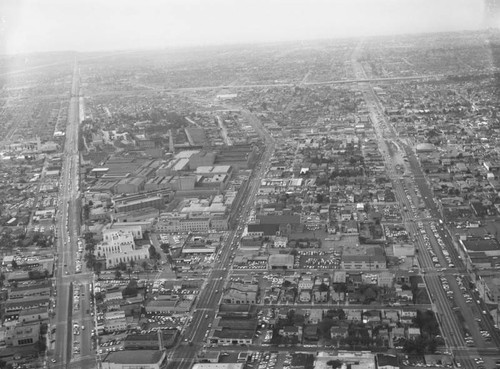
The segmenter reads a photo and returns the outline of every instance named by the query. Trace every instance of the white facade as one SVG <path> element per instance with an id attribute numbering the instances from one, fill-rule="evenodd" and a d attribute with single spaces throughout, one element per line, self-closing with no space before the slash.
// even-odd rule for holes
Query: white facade
<path id="1" fill-rule="evenodd" d="M 138 249 L 135 248 L 134 235 L 130 232 L 126 232 L 122 230 L 113 231 L 111 230 L 106 230 L 103 234 L 103 242 L 97 245 L 95 253 L 97 257 L 104 257 L 106 260 L 106 268 L 112 268 L 117 266 L 120 262 L 129 263 L 131 260 L 136 261 L 149 258 L 149 251 L 146 247 Z"/>
<path id="2" fill-rule="evenodd" d="M 188 218 L 184 219 L 174 218 L 172 219 L 163 219 L 159 221 L 156 225 L 156 230 L 162 232 L 207 232 L 210 228 L 210 218 L 194 218 L 190 219 Z"/>
<path id="3" fill-rule="evenodd" d="M 141 239 L 143 238 L 143 234 L 142 227 L 139 225 L 125 225 L 123 223 L 119 224 L 114 224 L 108 229 L 106 229 L 102 231 L 103 239 L 104 241 L 108 241 L 109 239 L 113 238 L 113 236 L 117 231 L 121 231 L 125 233 L 126 234 L 130 234 L 132 235 L 134 239 Z"/>

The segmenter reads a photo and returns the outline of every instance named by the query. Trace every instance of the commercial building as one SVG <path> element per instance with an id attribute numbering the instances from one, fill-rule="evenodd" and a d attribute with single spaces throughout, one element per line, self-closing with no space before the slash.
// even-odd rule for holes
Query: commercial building
<path id="1" fill-rule="evenodd" d="M 195 216 L 191 218 L 186 214 L 180 214 L 179 216 L 165 217 L 160 218 L 156 225 L 156 230 L 162 232 L 207 232 L 210 228 L 210 219 L 208 215 L 201 215 Z"/>
<path id="2" fill-rule="evenodd" d="M 242 369 L 245 367 L 245 363 L 197 363 L 191 368 L 194 369 Z"/>
<path id="3" fill-rule="evenodd" d="M 46 307 L 41 307 L 39 308 L 25 309 L 20 311 L 19 313 L 19 317 L 18 318 L 19 322 L 25 324 L 33 322 L 41 323 L 49 320 L 48 308 Z"/>
<path id="4" fill-rule="evenodd" d="M 104 327 L 105 331 L 110 332 L 114 332 L 123 331 L 127 329 L 127 323 L 124 310 L 122 310 L 107 312 L 104 315 Z"/>
<path id="5" fill-rule="evenodd" d="M 166 367 L 166 351 L 154 350 L 125 350 L 121 351 L 111 352 L 106 355 L 102 361 L 101 368 L 104 369 L 162 369 Z"/>
<path id="6" fill-rule="evenodd" d="M 138 210 L 150 207 L 158 209 L 162 209 L 165 204 L 165 197 L 161 194 L 155 194 L 147 195 L 149 194 L 145 194 L 135 197 L 121 198 L 117 198 L 113 199 L 115 206 L 115 210 L 117 213 Z"/>
<path id="7" fill-rule="evenodd" d="M 375 356 L 376 365 L 378 369 L 398 369 L 399 367 L 398 357 L 395 355 L 391 355 L 379 353 Z"/>
<path id="8" fill-rule="evenodd" d="M 192 300 L 155 300 L 148 302 L 146 306 L 145 305 L 146 312 L 150 313 L 171 314 L 180 314 L 185 313 L 190 311 L 191 306 L 193 302 Z"/>
<path id="9" fill-rule="evenodd" d="M 9 299 L 13 300 L 20 299 L 37 296 L 47 296 L 50 294 L 51 286 L 51 280 L 44 280 L 42 281 L 36 282 L 28 284 L 17 284 L 17 287 L 10 287 L 8 294 Z"/>
<path id="10" fill-rule="evenodd" d="M 293 269 L 294 263 L 294 256 L 289 254 L 273 254 L 275 255 L 270 255 L 268 261 L 268 265 L 270 269 Z"/>
<path id="11" fill-rule="evenodd" d="M 127 350 L 132 349 L 149 350 L 153 350 L 171 347 L 175 344 L 175 342 L 179 335 L 179 331 L 176 329 L 166 329 L 151 333 L 141 334 L 131 334 L 126 337 L 124 341 L 124 348 Z"/>
<path id="12" fill-rule="evenodd" d="M 496 267 L 500 265 L 500 244 L 495 238 L 475 237 L 468 237 L 465 239 L 460 239 L 459 244 L 460 248 L 459 250 L 466 260 L 466 264 L 469 268 L 473 266 L 479 269 L 487 269 Z"/>
<path id="13" fill-rule="evenodd" d="M 245 367 L 245 363 L 197 363 L 191 368 L 194 369 L 242 369 Z"/>
<path id="14" fill-rule="evenodd" d="M 215 153 L 213 152 L 209 152 L 201 151 L 189 157 L 189 168 L 192 170 L 196 170 L 198 167 L 203 166 L 211 166 L 214 164 L 215 160 Z"/>
<path id="15" fill-rule="evenodd" d="M 129 194 L 138 193 L 144 190 L 145 180 L 144 178 L 136 177 L 126 178 L 122 179 L 116 184 L 114 189 L 114 193 L 119 194 Z"/>
<path id="16" fill-rule="evenodd" d="M 128 222 L 126 223 L 135 222 L 148 222 L 152 223 L 155 218 L 159 215 L 159 210 L 153 207 L 146 207 L 141 209 L 123 212 L 115 213 L 110 213 L 109 215 L 112 221 L 117 222 Z"/>
<path id="17" fill-rule="evenodd" d="M 8 326 L 6 332 L 6 337 L 5 341 L 8 346 L 21 346 L 30 345 L 35 343 L 39 341 L 40 337 L 40 323 L 33 323 L 29 324 L 18 324 L 12 327 Z"/>
<path id="18" fill-rule="evenodd" d="M 342 256 L 342 261 L 341 263 L 342 269 L 351 270 L 355 269 L 364 270 L 369 270 L 386 269 L 386 258 L 383 251 L 380 247 L 373 247 L 366 249 L 364 253 L 358 254 L 347 254 L 345 252 Z"/>
<path id="19" fill-rule="evenodd" d="M 256 319 L 230 319 L 222 318 L 215 321 L 214 327 L 211 332 L 210 342 L 221 345 L 235 345 L 244 344 L 248 345 L 252 344 L 255 333 L 258 323 Z"/>
<path id="20" fill-rule="evenodd" d="M 257 156 L 258 150 L 256 146 L 249 144 L 241 144 L 239 145 L 235 145 L 223 147 L 217 152 L 215 162 L 216 165 L 230 165 L 236 168 L 241 169 L 246 169 L 251 168 Z"/>
<path id="21" fill-rule="evenodd" d="M 255 304 L 257 300 L 258 285 L 246 285 L 238 283 L 232 283 L 224 292 L 222 298 L 222 303 L 235 304 Z"/>
<path id="22" fill-rule="evenodd" d="M 373 353 L 366 351 L 345 351 L 339 350 L 336 355 L 331 355 L 325 352 L 320 352 L 316 359 L 314 363 L 314 369 L 327 369 L 332 367 L 328 363 L 333 360 L 337 360 L 341 362 L 352 369 L 376 369 L 375 358 Z"/>

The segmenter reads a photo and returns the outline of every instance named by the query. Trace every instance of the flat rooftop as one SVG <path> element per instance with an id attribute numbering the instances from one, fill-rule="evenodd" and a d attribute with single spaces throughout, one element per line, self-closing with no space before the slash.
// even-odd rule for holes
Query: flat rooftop
<path id="1" fill-rule="evenodd" d="M 108 362 L 119 364 L 151 364 L 158 363 L 162 358 L 165 353 L 164 351 L 154 350 L 125 350 L 121 351 L 111 352 L 107 354 L 103 361 Z"/>
<path id="2" fill-rule="evenodd" d="M 471 239 L 463 240 L 462 242 L 465 248 L 469 251 L 475 252 L 488 251 L 500 251 L 500 246 L 499 242 L 495 239 L 472 238 Z"/>

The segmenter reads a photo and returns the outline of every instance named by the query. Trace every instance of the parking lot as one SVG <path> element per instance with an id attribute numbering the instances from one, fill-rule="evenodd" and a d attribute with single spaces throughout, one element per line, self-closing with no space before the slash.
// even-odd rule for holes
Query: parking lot
<path id="1" fill-rule="evenodd" d="M 340 253 L 337 252 L 331 253 L 323 251 L 314 250 L 310 251 L 304 251 L 300 250 L 295 258 L 294 268 L 299 269 L 339 269 L 341 262 Z"/>

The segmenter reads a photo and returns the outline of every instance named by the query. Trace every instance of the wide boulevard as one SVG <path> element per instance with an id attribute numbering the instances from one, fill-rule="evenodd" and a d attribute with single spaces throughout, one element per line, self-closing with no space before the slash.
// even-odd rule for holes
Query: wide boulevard
<path id="1" fill-rule="evenodd" d="M 55 317 L 50 324 L 55 331 L 55 346 L 51 356 L 49 365 L 53 368 L 95 368 L 95 357 L 92 352 L 90 333 L 93 327 L 92 322 L 87 313 L 89 297 L 89 282 L 91 278 L 91 273 L 76 274 L 76 263 L 77 243 L 80 230 L 79 181 L 79 125 L 81 121 L 80 102 L 80 77 L 77 63 L 75 62 L 68 113 L 68 118 L 63 156 L 58 209 L 57 228 L 58 241 L 57 246 L 57 258 L 55 275 L 56 281 L 56 302 Z M 80 299 L 81 305 L 73 306 L 74 283 L 80 284 Z M 74 336 L 74 321 L 80 326 L 85 325 L 89 329 L 79 330 L 79 334 Z M 73 347 L 75 341 L 80 348 L 81 356 L 75 357 Z"/>

